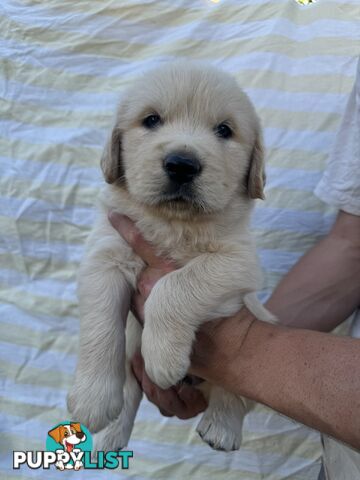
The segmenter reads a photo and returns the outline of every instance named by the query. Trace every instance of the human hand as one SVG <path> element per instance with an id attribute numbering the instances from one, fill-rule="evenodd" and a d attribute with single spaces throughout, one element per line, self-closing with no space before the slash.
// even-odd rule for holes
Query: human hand
<path id="1" fill-rule="evenodd" d="M 168 273 L 176 269 L 175 263 L 168 259 L 157 256 L 155 250 L 143 237 L 132 221 L 127 217 L 114 212 L 109 212 L 109 220 L 113 227 L 124 239 L 131 247 L 134 252 L 145 262 L 146 266 L 141 273 L 137 282 L 137 289 L 132 298 L 131 310 L 142 325 L 144 322 L 144 304 L 156 282 L 162 277 Z"/>
<path id="2" fill-rule="evenodd" d="M 163 276 L 176 269 L 175 263 L 170 260 L 157 256 L 154 248 L 148 243 L 144 239 L 139 231 L 134 224 L 129 218 L 111 211 L 109 215 L 109 219 L 112 225 L 131 247 L 136 254 L 142 258 L 146 265 L 138 280 L 137 286 L 137 290 L 132 298 L 132 305 L 131 310 L 138 320 L 143 324 L 144 322 L 144 304 L 156 282 Z M 132 362 L 133 371 L 147 398 L 158 407 L 162 414 L 166 416 L 176 416 L 181 419 L 190 418 L 195 416 L 206 408 L 207 404 L 201 392 L 193 387 L 182 382 L 181 384 L 164 390 L 152 383 L 145 371 L 143 360 L 139 352 L 134 358 Z"/>
<path id="3" fill-rule="evenodd" d="M 159 387 L 151 381 L 146 373 L 143 359 L 139 351 L 133 358 L 132 363 L 133 371 L 142 389 L 149 401 L 156 405 L 159 409 L 162 415 L 170 417 L 175 416 L 181 419 L 188 419 L 194 417 L 206 409 L 207 404 L 201 392 L 194 387 L 183 382 L 164 390 Z"/>

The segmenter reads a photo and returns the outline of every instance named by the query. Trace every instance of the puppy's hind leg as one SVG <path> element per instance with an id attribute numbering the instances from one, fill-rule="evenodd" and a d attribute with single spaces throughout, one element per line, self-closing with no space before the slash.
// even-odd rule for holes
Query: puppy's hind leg
<path id="1" fill-rule="evenodd" d="M 136 350 L 140 350 L 141 332 L 141 328 L 135 318 L 130 314 L 128 319 L 128 323 L 126 331 L 126 348 L 127 352 L 126 367 L 126 378 L 124 388 L 124 402 L 120 415 L 105 428 L 93 436 L 94 442 L 93 452 L 95 457 L 97 451 L 115 451 L 120 450 L 127 445 L 133 428 L 135 418 L 142 396 L 142 391 L 131 369 L 131 359 Z"/>
<path id="2" fill-rule="evenodd" d="M 103 255 L 92 254 L 82 265 L 79 280 L 80 322 L 80 348 L 75 380 L 68 396 L 68 407 L 73 419 L 84 424 L 93 433 L 103 428 L 120 413 L 123 401 L 123 386 L 125 378 L 125 324 L 129 309 L 130 295 L 130 287 L 124 275 L 118 266 L 107 263 Z"/>
<path id="3" fill-rule="evenodd" d="M 230 451 L 239 449 L 242 441 L 242 428 L 244 416 L 251 407 L 252 403 L 250 400 L 237 396 L 226 391 L 219 387 L 212 386 L 209 399 L 209 404 L 196 429 L 202 439 L 211 446 L 214 450 Z"/>

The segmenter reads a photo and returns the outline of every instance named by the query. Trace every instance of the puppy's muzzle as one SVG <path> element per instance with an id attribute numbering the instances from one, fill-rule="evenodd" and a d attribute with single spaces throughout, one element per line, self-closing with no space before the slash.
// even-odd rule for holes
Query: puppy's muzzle
<path id="1" fill-rule="evenodd" d="M 195 177 L 199 175 L 201 171 L 201 165 L 198 159 L 194 155 L 180 152 L 181 153 L 172 153 L 166 156 L 164 160 L 163 167 L 167 175 L 171 181 L 178 185 L 189 183 L 193 181 Z"/>

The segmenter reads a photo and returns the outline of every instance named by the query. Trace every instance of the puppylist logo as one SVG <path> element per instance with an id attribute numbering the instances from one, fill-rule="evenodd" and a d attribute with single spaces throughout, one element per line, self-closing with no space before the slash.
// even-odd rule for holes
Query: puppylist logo
<path id="1" fill-rule="evenodd" d="M 99 451 L 92 455 L 92 438 L 90 432 L 83 424 L 67 421 L 58 424 L 49 431 L 46 441 L 46 451 L 13 451 L 13 469 L 17 470 L 25 466 L 31 469 L 43 469 L 48 470 L 52 466 L 61 471 L 67 470 L 94 469 L 115 469 L 119 467 L 123 469 L 129 469 L 129 459 L 133 457 L 133 451 L 115 451 L 105 452 Z"/>

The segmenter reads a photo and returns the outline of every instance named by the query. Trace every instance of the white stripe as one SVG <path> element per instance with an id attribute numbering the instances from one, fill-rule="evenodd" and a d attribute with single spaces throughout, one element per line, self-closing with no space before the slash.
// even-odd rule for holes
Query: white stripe
<path id="1" fill-rule="evenodd" d="M 309 130 L 293 130 L 290 128 L 285 129 L 281 128 L 267 127 L 263 129 L 265 144 L 268 147 L 282 149 L 280 148 L 300 150 L 306 152 L 317 152 L 328 153 L 332 146 L 334 140 L 334 136 L 333 132 L 316 132 Z"/>
<path id="2" fill-rule="evenodd" d="M 54 315 L 50 316 L 45 315 L 38 312 L 30 314 L 15 305 L 10 304 L 0 303 L 0 324 L 6 327 L 8 324 L 26 328 L 45 333 L 52 332 L 59 332 L 60 335 L 64 331 L 72 335 L 78 335 L 79 331 L 79 319 L 74 317 L 63 315 L 58 316 Z"/>
<path id="3" fill-rule="evenodd" d="M 309 126 L 310 124 L 311 116 L 316 116 L 316 112 L 329 113 L 333 113 L 341 115 L 345 108 L 349 95 L 348 93 L 340 94 L 323 93 L 293 92 L 282 91 L 273 89 L 255 88 L 243 88 L 252 100 L 256 108 L 271 108 L 291 112 L 302 112 L 309 113 Z M 291 117 L 289 117 L 289 122 L 291 121 Z"/>
<path id="4" fill-rule="evenodd" d="M 284 274 L 288 272 L 291 267 L 303 256 L 303 252 L 293 252 L 281 251 L 273 249 L 259 249 L 258 254 L 260 258 L 262 268 L 270 272 L 276 272 Z"/>
<path id="5" fill-rule="evenodd" d="M 42 350 L 35 348 L 20 345 L 12 343 L 0 342 L 0 360 L 16 365 L 21 367 L 25 365 L 30 368 L 34 368 L 45 371 L 60 372 L 72 375 L 75 371 L 76 361 L 77 357 L 66 352 L 57 352 L 50 350 Z"/>
<path id="6" fill-rule="evenodd" d="M 8 378 L 2 387 L 2 395 L 10 401 L 26 403 L 50 408 L 54 407 L 66 410 L 66 399 L 67 391 L 63 389 L 53 388 L 14 382 Z"/>
<path id="7" fill-rule="evenodd" d="M 18 99 L 22 102 L 29 102 L 38 105 L 67 111 L 69 109 L 81 112 L 91 111 L 109 114 L 115 111 L 115 106 L 121 97 L 123 88 L 116 93 L 100 93 L 73 91 L 39 87 L 31 84 L 24 84 L 12 80 L 8 81 L 0 76 L 0 94 L 5 98 L 13 100 Z M 243 88 L 258 108 L 271 108 L 291 112 L 306 112 L 314 116 L 317 112 L 334 113 L 340 115 L 344 110 L 348 97 L 347 93 L 340 94 L 322 93 L 298 93 L 259 88 Z"/>
<path id="8" fill-rule="evenodd" d="M 84 244 L 74 244 L 66 241 L 64 242 L 43 240 L 38 240 L 30 238 L 21 237 L 21 241 L 18 237 L 4 235 L 0 235 L 0 254 L 5 254 L 11 252 L 20 256 L 25 257 L 41 259 L 41 260 L 51 258 L 55 261 L 62 262 L 80 262 L 84 252 Z"/>
<path id="9" fill-rule="evenodd" d="M 12 218 L 20 218 L 44 222 L 67 223 L 71 225 L 90 227 L 94 222 L 95 216 L 95 208 L 88 208 L 73 206 L 64 206 L 58 205 L 42 200 L 34 199 L 29 197 L 25 199 L 20 199 L 13 197 L 9 198 L 5 197 L 0 197 L 0 214 Z"/>
<path id="10" fill-rule="evenodd" d="M 94 187 L 100 186 L 103 181 L 100 168 L 100 161 L 98 167 L 87 166 L 85 167 L 72 164 L 66 164 L 58 163 L 56 158 L 49 158 L 48 161 L 24 160 L 17 158 L 11 158 L 0 155 L 0 170 L 1 182 L 5 183 L 14 177 L 34 181 L 35 179 L 39 182 L 49 182 L 53 184 L 68 186 L 85 187 L 89 186 Z"/>
<path id="11" fill-rule="evenodd" d="M 107 137 L 107 130 L 96 128 L 76 128 L 40 126 L 32 124 L 4 119 L 0 121 L 0 128 L 3 137 L 19 140 L 35 144 L 67 144 L 82 147 L 102 148 Z M 327 153 L 331 147 L 334 137 L 333 132 L 318 132 L 302 130 L 296 130 L 268 127 L 263 129 L 265 142 L 268 147 L 277 148 L 293 148 L 307 152 L 323 152 Z"/>
<path id="12" fill-rule="evenodd" d="M 306 170 L 300 169 L 273 167 L 269 165 L 266 169 L 266 191 L 267 191 L 273 188 L 280 188 L 304 191 L 313 192 L 316 186 L 323 175 L 323 171 L 313 170 Z M 304 157 L 304 164 L 307 159 Z"/>
<path id="13" fill-rule="evenodd" d="M 62 127 L 40 126 L 23 122 L 20 122 L 8 119 L 9 120 L 0 120 L 0 129 L 4 137 L 12 138 L 14 140 L 20 140 L 36 144 L 51 143 L 67 144 L 82 147 L 87 147 L 100 148 L 105 142 L 108 131 L 104 129 L 85 127 L 72 128 Z"/>
<path id="14" fill-rule="evenodd" d="M 292 231 L 298 233 L 307 233 L 312 236 L 319 235 L 323 235 L 327 233 L 334 222 L 337 213 L 326 213 L 319 211 L 309 212 L 293 210 L 282 208 L 266 207 L 262 208 L 258 207 L 254 212 L 252 219 L 252 228 L 266 230 L 277 230 Z"/>
<path id="15" fill-rule="evenodd" d="M 0 95 L 4 98 L 14 101 L 18 99 L 22 102 L 27 102 L 42 106 L 46 109 L 48 107 L 66 111 L 73 110 L 85 112 L 90 110 L 92 113 L 97 112 L 107 113 L 115 111 L 115 106 L 119 98 L 119 94 L 106 92 L 98 93 L 89 92 L 64 90 L 51 88 L 46 88 L 39 86 L 27 84 L 4 78 L 0 76 Z"/>

